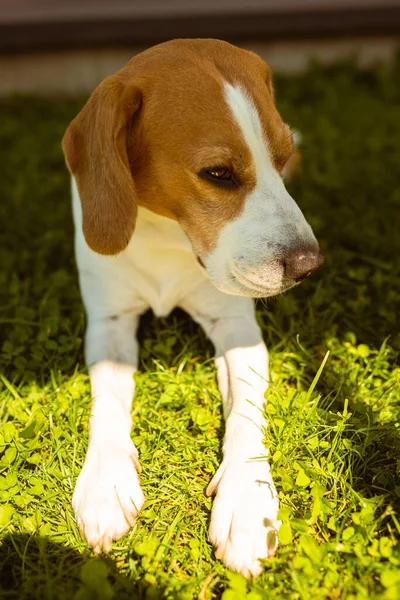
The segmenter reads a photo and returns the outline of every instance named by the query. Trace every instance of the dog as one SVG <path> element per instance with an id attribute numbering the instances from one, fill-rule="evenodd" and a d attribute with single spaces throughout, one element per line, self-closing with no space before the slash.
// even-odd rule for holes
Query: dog
<path id="1" fill-rule="evenodd" d="M 73 211 L 76 231 L 75 246 L 81 292 L 87 314 L 85 357 L 90 375 L 92 398 L 88 452 L 73 495 L 73 506 L 79 529 L 95 552 L 106 551 L 135 524 L 144 500 L 138 475 L 141 471 L 137 450 L 130 438 L 134 376 L 138 363 L 138 346 L 135 335 L 140 315 L 150 308 L 159 316 L 167 316 L 174 307 L 181 307 L 202 327 L 215 346 L 218 384 L 222 396 L 225 427 L 222 462 L 206 491 L 214 497 L 209 534 L 216 555 L 226 566 L 246 576 L 257 576 L 262 571 L 262 561 L 276 553 L 279 524 L 277 493 L 271 476 L 263 441 L 265 394 L 268 383 L 268 353 L 255 318 L 254 298 L 274 296 L 292 287 L 319 268 L 324 259 L 311 228 L 284 185 L 283 176 L 293 153 L 293 136 L 289 126 L 283 122 L 275 106 L 271 70 L 256 54 L 215 39 L 178 39 L 157 45 L 137 55 L 122 69 L 99 85 L 66 131 L 62 145 L 72 180 Z"/>

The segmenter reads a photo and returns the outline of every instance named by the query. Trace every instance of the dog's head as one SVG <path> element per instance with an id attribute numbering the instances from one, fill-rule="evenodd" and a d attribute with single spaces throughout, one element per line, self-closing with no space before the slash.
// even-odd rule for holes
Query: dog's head
<path id="1" fill-rule="evenodd" d="M 76 179 L 82 204 L 83 230 L 88 245 L 99 254 L 117 254 L 125 248 L 133 234 L 138 204 L 177 221 L 188 236 L 195 254 L 215 285 L 224 292 L 255 297 L 273 295 L 290 287 L 318 268 L 324 260 L 311 229 L 294 200 L 285 189 L 282 174 L 293 152 L 292 133 L 275 108 L 270 68 L 257 55 L 218 40 L 175 40 L 150 49 L 132 59 L 126 67 L 100 84 L 80 113 L 71 123 L 63 139 L 63 146 L 68 166 Z"/>

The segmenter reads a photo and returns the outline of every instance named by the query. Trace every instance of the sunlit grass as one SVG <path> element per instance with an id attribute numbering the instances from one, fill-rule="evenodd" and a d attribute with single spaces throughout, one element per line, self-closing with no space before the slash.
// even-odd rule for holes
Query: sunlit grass
<path id="1" fill-rule="evenodd" d="M 74 521 L 71 506 L 73 486 L 84 459 L 90 403 L 89 384 L 82 357 L 84 318 L 75 272 L 68 182 L 59 140 L 81 103 L 15 98 L 0 104 L 0 423 L 0 597 L 18 600 L 139 598 L 253 600 L 276 598 L 284 600 L 316 599 L 395 600 L 400 597 L 399 505 L 400 391 L 398 308 L 400 299 L 400 63 L 391 70 L 380 67 L 364 73 L 347 64 L 327 70 L 316 68 L 307 76 L 277 80 L 277 99 L 286 120 L 301 130 L 304 142 L 303 172 L 290 189 L 313 226 L 327 257 L 325 269 L 295 290 L 258 306 L 258 315 L 271 355 L 271 384 L 268 395 L 266 442 L 281 502 L 280 549 L 257 580 L 247 583 L 215 561 L 207 537 L 211 502 L 204 491 L 218 464 L 223 426 L 210 344 L 199 329 L 181 311 L 158 321 L 147 313 L 141 325 L 141 370 L 136 379 L 132 437 L 139 449 L 143 471 L 141 478 L 147 500 L 137 527 L 116 544 L 109 555 L 94 559 L 81 538 Z"/>

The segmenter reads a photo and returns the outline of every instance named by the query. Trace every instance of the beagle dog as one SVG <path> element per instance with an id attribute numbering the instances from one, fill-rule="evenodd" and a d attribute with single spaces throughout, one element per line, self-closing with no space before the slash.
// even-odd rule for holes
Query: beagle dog
<path id="1" fill-rule="evenodd" d="M 76 231 L 75 245 L 81 292 L 87 314 L 85 356 L 90 374 L 92 397 L 88 452 L 73 495 L 73 506 L 79 528 L 95 552 L 106 551 L 135 524 L 144 499 L 138 475 L 140 468 L 137 450 L 130 437 L 134 374 L 138 364 L 138 346 L 135 335 L 140 315 L 150 307 L 157 316 L 167 315 L 175 307 L 182 307 L 203 328 L 215 346 L 218 381 L 226 424 L 222 462 L 206 492 L 215 495 L 209 532 L 216 556 L 228 567 L 247 576 L 260 574 L 263 560 L 273 555 L 277 547 L 278 501 L 263 442 L 265 393 L 268 383 L 268 354 L 257 322 L 252 298 L 273 296 L 291 288 L 322 265 L 323 256 L 309 224 L 286 189 L 282 178 L 293 151 L 293 135 L 276 110 L 270 68 L 255 54 L 215 39 L 179 39 L 157 45 L 134 57 L 122 70 L 104 80 L 69 126 L 63 139 L 63 148 L 72 179 L 73 208 Z"/>

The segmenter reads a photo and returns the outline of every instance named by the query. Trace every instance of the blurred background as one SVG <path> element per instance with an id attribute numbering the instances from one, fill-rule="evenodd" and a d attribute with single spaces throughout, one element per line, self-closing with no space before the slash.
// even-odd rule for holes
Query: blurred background
<path id="1" fill-rule="evenodd" d="M 353 55 L 362 66 L 378 60 L 390 61 L 395 53 L 400 33 L 400 0 L 45 0 L 0 0 L 0 95 L 18 92 L 46 95 L 62 94 L 72 95 L 89 93 L 102 79 L 121 67 L 133 55 L 148 46 L 174 37 L 215 37 L 225 39 L 255 51 L 270 63 L 273 70 L 288 73 L 302 73 L 313 58 L 325 64 Z"/>

